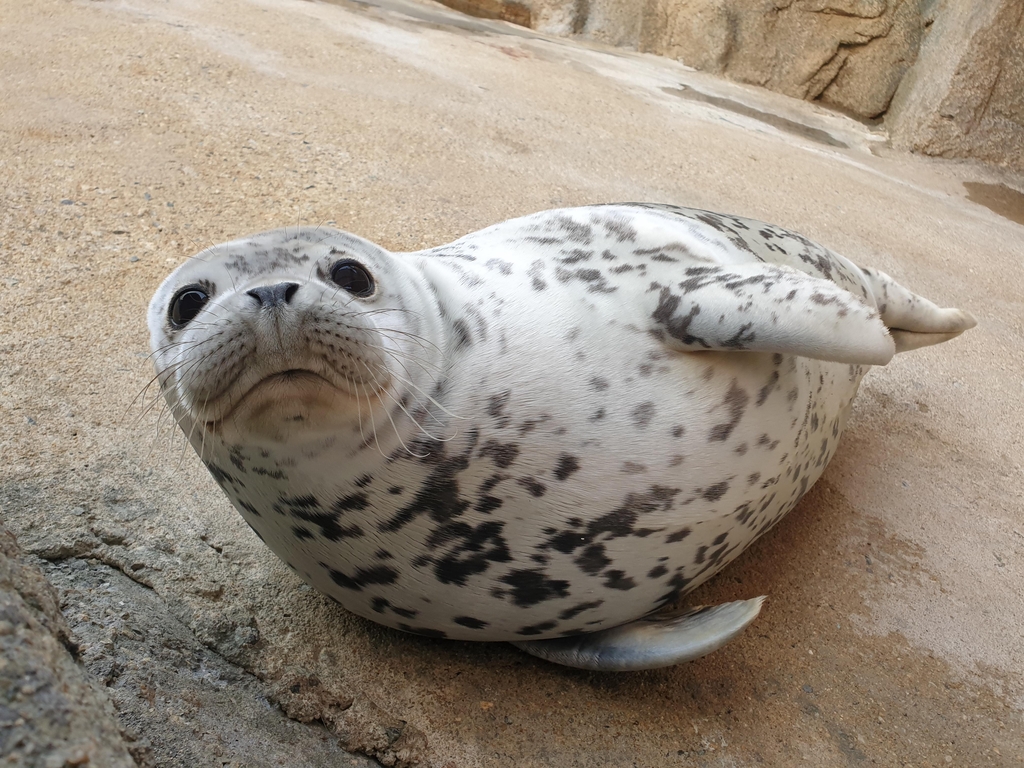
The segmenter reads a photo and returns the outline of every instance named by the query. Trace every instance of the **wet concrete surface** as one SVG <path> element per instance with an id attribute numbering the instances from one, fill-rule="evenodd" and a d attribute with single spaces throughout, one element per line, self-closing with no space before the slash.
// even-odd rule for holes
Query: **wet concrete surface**
<path id="1" fill-rule="evenodd" d="M 1024 228 L 988 198 L 969 201 L 964 183 L 1020 190 L 1022 180 L 980 167 L 906 157 L 886 150 L 884 133 L 841 115 L 696 73 L 668 60 L 542 37 L 512 25 L 461 18 L 439 6 L 327 4 L 282 0 L 5 3 L 0 17 L 5 50 L 0 79 L 3 195 L 0 272 L 0 513 L 25 550 L 52 562 L 73 625 L 76 596 L 106 567 L 148 588 L 137 612 L 129 585 L 117 593 L 129 616 L 165 612 L 197 640 L 178 656 L 216 655 L 224 691 L 239 697 L 239 718 L 273 717 L 274 752 L 291 739 L 310 739 L 308 765 L 334 755 L 324 733 L 387 764 L 450 766 L 1018 765 L 1024 752 L 1024 498 L 1024 305 Z M 769 595 L 762 616 L 737 641 L 701 661 L 655 672 L 606 676 L 556 668 L 506 646 L 430 641 L 390 631 L 353 617 L 300 583 L 254 537 L 168 423 L 152 391 L 144 310 L 155 287 L 177 263 L 206 245 L 272 227 L 304 223 L 337 225 L 400 251 L 438 243 L 502 219 L 550 207 L 620 200 L 651 200 L 732 212 L 789 226 L 859 262 L 881 268 L 930 299 L 973 311 L 981 325 L 952 343 L 904 355 L 868 375 L 834 463 L 800 506 L 726 571 L 691 596 L 694 604 Z M 247 755 L 201 719 L 201 707 L 166 715 L 176 739 L 152 739 L 159 765 L 187 765 L 197 754 L 243 765 Z M 156 679 L 173 680 L 176 655 L 149 654 Z M 145 723 L 164 716 L 127 697 L 120 710 Z M 104 625 L 116 658 L 142 651 Z M 681 85 L 711 98 L 678 98 Z"/>
<path id="2" fill-rule="evenodd" d="M 1018 224 L 1024 225 L 1024 193 L 1003 184 L 994 184 L 966 181 L 964 186 L 968 194 L 968 199 Z"/>
<path id="3" fill-rule="evenodd" d="M 801 137 L 809 139 L 832 147 L 848 148 L 847 144 L 835 138 L 826 131 L 802 123 L 751 107 L 734 100 L 710 95 L 686 86 L 673 88 L 663 88 L 664 92 L 746 116 Z"/>

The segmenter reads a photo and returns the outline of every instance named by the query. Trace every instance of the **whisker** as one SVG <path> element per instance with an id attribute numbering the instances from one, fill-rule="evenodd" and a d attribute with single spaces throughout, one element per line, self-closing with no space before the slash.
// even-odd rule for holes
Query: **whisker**
<path id="1" fill-rule="evenodd" d="M 387 388 L 381 387 L 379 382 L 373 372 L 369 371 L 370 375 L 378 386 L 377 395 L 394 430 L 396 437 L 404 450 L 411 455 L 417 458 L 424 458 L 429 454 L 417 454 L 410 449 L 402 437 L 397 426 L 392 417 L 390 411 L 385 404 L 382 397 L 381 392 L 387 394 L 410 419 L 415 424 L 419 426 L 417 422 L 411 416 L 401 403 Z M 428 438 L 432 436 L 420 427 L 420 428 Z"/>

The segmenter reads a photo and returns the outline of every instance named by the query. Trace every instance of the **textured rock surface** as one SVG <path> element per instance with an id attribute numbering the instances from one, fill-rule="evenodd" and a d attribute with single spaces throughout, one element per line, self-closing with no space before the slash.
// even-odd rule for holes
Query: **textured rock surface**
<path id="1" fill-rule="evenodd" d="M 543 39 L 525 28 L 457 16 L 433 5 L 322 4 L 287 0 L 128 0 L 117 2 L 0 2 L 3 65 L 0 69 L 0 244 L 0 509 L 25 551 L 46 558 L 89 668 L 111 681 L 110 694 L 158 764 L 179 765 L 202 754 L 243 765 L 261 751 L 224 734 L 244 722 L 266 731 L 268 760 L 288 748 L 314 764 L 335 754 L 327 735 L 386 764 L 445 766 L 796 765 L 1005 765 L 1024 751 L 1024 644 L 1010 628 L 1024 625 L 1024 529 L 1019 498 L 1024 479 L 1019 371 L 1024 370 L 1024 228 L 967 199 L 963 183 L 1021 185 L 979 169 L 886 153 L 879 133 L 819 107 L 689 70 L 670 60 Z M 769 594 L 758 624 L 724 649 L 694 664 L 644 674 L 603 676 L 555 668 L 504 646 L 431 641 L 391 632 L 353 617 L 302 585 L 251 533 L 147 393 L 132 403 L 151 377 L 144 317 L 150 295 L 172 266 L 209 243 L 275 226 L 324 221 L 400 249 L 438 243 L 503 218 L 553 206 L 610 200 L 655 200 L 725 210 L 777 222 L 887 271 L 923 294 L 977 312 L 982 325 L 957 342 L 910 354 L 869 375 L 836 460 L 813 493 L 770 534 L 692 599 L 713 602 Z"/>
<path id="2" fill-rule="evenodd" d="M 504 3 L 499 0 L 445 0 L 447 5 L 493 18 L 505 18 L 553 35 L 581 37 L 670 57 L 697 69 L 768 88 L 799 99 L 816 100 L 864 119 L 883 117 L 896 147 L 947 157 L 974 158 L 1020 171 L 1024 168 L 1024 5 L 1018 0 L 963 2 L 956 0 L 645 0 L 525 0 L 521 3 Z"/>
<path id="3" fill-rule="evenodd" d="M 45 565 L 44 572 L 61 595 L 63 607 L 80 648 L 80 661 L 87 672 L 104 685 L 124 726 L 144 742 L 140 765 L 170 768 L 195 768 L 299 766 L 306 768 L 333 768 L 337 766 L 373 766 L 374 762 L 344 752 L 337 737 L 318 721 L 307 724 L 291 719 L 270 702 L 271 688 L 202 644 L 188 626 L 168 612 L 168 605 L 152 590 L 95 559 L 72 558 Z M 244 641 L 259 640 L 249 634 Z M 107 763 L 93 760 L 98 767 Z"/>
<path id="4" fill-rule="evenodd" d="M 639 49 L 668 56 L 701 70 L 721 74 L 739 81 L 760 85 L 796 98 L 818 100 L 864 117 L 876 117 L 884 112 L 905 71 L 915 61 L 923 26 L 918 0 L 675 0 L 652 0 L 646 7 Z"/>
<path id="5" fill-rule="evenodd" d="M 870 119 L 883 113 L 904 74 L 915 60 L 925 25 L 920 0 L 646 0 L 526 0 L 522 3 L 503 3 L 498 0 L 445 0 L 445 5 L 492 18 L 506 18 L 550 34 L 577 35 L 613 45 L 624 46 L 673 58 L 697 69 L 768 88 L 797 98 L 820 101 Z"/>
<path id="6" fill-rule="evenodd" d="M 919 65 L 914 67 L 899 88 L 886 119 L 895 146 L 944 157 L 970 157 L 1006 166 L 1019 171 L 1024 170 L 1024 4 L 1018 0 L 993 0 L 983 3 L 947 3 L 939 13 L 922 49 Z"/>
<path id="7" fill-rule="evenodd" d="M 99 683 L 76 663 L 71 654 L 79 652 L 59 607 L 58 595 L 37 567 L 21 554 L 14 537 L 0 524 L 0 764 L 52 768 L 89 765 L 110 768 L 133 768 L 137 765 L 129 749 L 142 759 L 146 753 L 142 745 L 124 741 L 110 702 Z"/>

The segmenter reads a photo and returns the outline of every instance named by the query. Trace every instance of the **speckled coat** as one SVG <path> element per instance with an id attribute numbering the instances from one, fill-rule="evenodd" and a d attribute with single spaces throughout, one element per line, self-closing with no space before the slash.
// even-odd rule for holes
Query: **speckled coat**
<path id="1" fill-rule="evenodd" d="M 542 639 L 616 626 L 651 612 L 713 576 L 790 510 L 822 473 L 837 445 L 860 381 L 869 364 L 882 364 L 917 336 L 954 335 L 964 322 L 892 282 L 790 232 L 746 219 L 666 206 L 617 205 L 551 211 L 497 225 L 433 250 L 395 255 L 350 234 L 311 228 L 280 230 L 208 249 L 169 277 L 152 301 L 150 324 L 162 388 L 176 418 L 236 508 L 268 546 L 309 583 L 357 614 L 392 627 L 432 636 L 481 640 Z M 331 268 L 341 261 L 357 263 L 372 276 L 373 294 L 354 297 L 331 282 Z M 186 286 L 199 286 L 208 300 L 195 320 L 179 328 L 169 320 L 168 304 Z M 252 286 L 297 285 L 289 299 L 268 308 L 253 300 Z"/>

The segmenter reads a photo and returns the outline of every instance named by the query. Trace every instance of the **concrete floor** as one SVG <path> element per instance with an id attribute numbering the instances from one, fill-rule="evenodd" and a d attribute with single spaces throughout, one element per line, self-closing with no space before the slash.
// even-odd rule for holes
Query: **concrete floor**
<path id="1" fill-rule="evenodd" d="M 1022 181 L 981 167 L 894 155 L 876 130 L 818 108 L 695 73 L 667 60 L 539 37 L 506 25 L 465 19 L 436 6 L 326 4 L 286 0 L 41 0 L 31 3 L 0 0 L 0 512 L 25 549 L 50 561 L 106 563 L 147 586 L 204 645 L 268 684 L 285 712 L 304 722 L 321 720 L 346 744 L 391 764 L 450 766 L 1020 765 L 1024 760 L 1024 241 Z M 905 355 L 868 375 L 838 456 L 801 505 L 728 570 L 692 596 L 695 604 L 768 594 L 765 611 L 739 640 L 701 661 L 657 672 L 603 676 L 554 667 L 504 646 L 424 640 L 377 627 L 347 614 L 299 583 L 254 537 L 152 403 L 145 310 L 153 290 L 176 263 L 208 244 L 275 226 L 325 222 L 402 250 L 435 244 L 504 218 L 555 206 L 648 199 L 731 212 L 789 226 L 864 264 L 877 266 L 932 300 L 972 311 L 981 325 L 956 341 Z M 223 746 L 211 764 L 258 765 Z M 195 714 L 184 704 L 167 715 L 180 725 Z M 78 626 L 85 622 L 70 597 L 65 608 Z M 214 738 L 195 724 L 195 739 Z"/>

